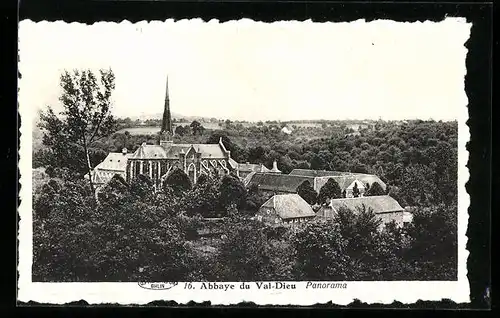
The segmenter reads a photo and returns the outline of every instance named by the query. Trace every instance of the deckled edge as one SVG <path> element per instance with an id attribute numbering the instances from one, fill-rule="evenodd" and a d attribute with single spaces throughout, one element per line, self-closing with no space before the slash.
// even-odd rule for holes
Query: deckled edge
<path id="1" fill-rule="evenodd" d="M 19 251 L 23 249 L 24 253 L 19 252 L 19 261 L 18 272 L 19 276 L 18 285 L 31 284 L 31 279 L 26 272 L 26 268 L 22 268 L 21 264 L 26 262 L 28 250 L 30 254 L 29 271 L 31 275 L 32 253 L 32 240 L 28 241 L 27 237 L 32 238 L 32 214 L 24 213 L 22 216 L 20 211 L 31 209 L 32 203 L 32 172 L 32 161 L 31 155 L 33 112 L 28 109 L 23 109 L 23 105 L 18 102 L 18 111 L 20 118 L 20 128 L 19 169 L 20 181 L 19 198 L 20 202 L 18 214 L 19 218 L 18 237 Z M 458 276 L 467 278 L 467 259 L 470 253 L 466 248 L 468 238 L 466 234 L 469 217 L 470 197 L 466 185 L 471 177 L 467 166 L 470 156 L 466 146 L 470 139 L 470 129 L 467 124 L 468 116 L 467 107 L 465 107 L 457 121 L 459 130 L 458 161 L 459 173 L 461 169 L 465 170 L 459 174 L 458 186 L 459 196 L 459 205 L 467 204 L 466 212 L 461 215 L 459 207 L 458 223 L 459 271 Z M 226 24 L 239 23 L 276 24 L 289 25 L 289 23 L 342 24 L 357 22 L 366 23 L 387 22 L 405 24 L 413 24 L 440 23 L 432 21 L 398 22 L 393 20 L 379 19 L 370 20 L 362 19 L 354 20 L 350 22 L 314 22 L 310 19 L 303 21 L 296 20 L 288 21 L 260 22 L 249 19 L 232 20 L 220 22 L 216 19 L 205 21 L 197 17 L 196 19 L 168 19 L 164 21 L 158 20 L 131 22 L 125 19 L 120 22 L 96 22 L 91 24 L 75 22 L 65 22 L 61 21 L 49 22 L 45 21 L 35 22 L 28 19 L 20 22 L 24 23 L 28 22 L 40 24 L 44 23 L 95 26 L 106 24 L 127 24 L 134 25 L 171 22 L 180 23 L 185 23 L 189 22 Z M 243 299 L 238 302 L 218 303 L 213 305 L 231 305 L 245 303 Z M 113 302 L 122 305 L 134 305 L 134 303 Z M 260 303 L 256 305 L 277 305 L 274 303 Z M 22 80 L 18 80 L 18 97 L 21 92 L 19 84 Z M 22 289 L 18 286 L 19 295 L 23 296 Z M 212 303 L 208 300 L 203 300 L 197 303 Z M 49 303 L 56 304 L 69 303 L 56 301 Z M 90 304 L 102 304 L 111 302 L 95 302 Z M 161 298 L 148 302 L 165 301 Z M 469 102 L 465 90 L 466 106 Z M 353 298 L 352 302 L 360 302 L 358 298 Z M 180 303 L 185 304 L 194 302 L 191 300 Z M 27 299 L 22 301 L 34 301 L 34 299 Z M 465 18 L 453 18 L 459 19 L 465 22 Z M 251 301 L 246 304 L 256 304 Z M 278 306 L 288 306 L 282 303 Z M 73 301 L 80 301 L 76 297 Z M 144 304 L 142 301 L 135 304 Z M 392 303 L 399 302 L 394 299 Z M 171 301 L 177 305 L 177 301 Z M 469 27 L 469 38 L 470 36 L 470 25 Z M 382 304 L 389 304 L 389 301 Z M 461 136 L 462 132 L 466 136 Z M 379 302 L 371 302 L 375 304 Z"/>

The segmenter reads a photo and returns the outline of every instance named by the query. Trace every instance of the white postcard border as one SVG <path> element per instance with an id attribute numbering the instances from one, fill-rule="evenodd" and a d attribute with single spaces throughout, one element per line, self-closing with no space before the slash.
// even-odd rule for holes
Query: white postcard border
<path id="1" fill-rule="evenodd" d="M 83 300 L 91 304 L 145 304 L 157 300 L 174 301 L 179 304 L 210 301 L 212 305 L 229 305 L 244 302 L 252 302 L 259 305 L 297 305 L 304 306 L 331 302 L 340 305 L 346 305 L 357 299 L 363 302 L 387 304 L 397 301 L 404 303 L 413 303 L 419 300 L 438 301 L 444 299 L 449 299 L 458 303 L 470 302 L 466 263 L 469 253 L 466 249 L 467 240 L 468 208 L 471 200 L 464 186 L 470 177 L 467 166 L 468 156 L 466 145 L 470 138 L 469 128 L 466 123 L 468 116 L 467 104 L 468 100 L 464 90 L 463 95 L 463 106 L 458 119 L 458 272 L 458 281 L 407 281 L 385 282 L 361 282 L 349 281 L 345 282 L 346 288 L 306 288 L 307 282 L 285 282 L 295 285 L 296 289 L 269 290 L 258 289 L 255 283 L 249 283 L 251 289 L 240 289 L 241 282 L 234 282 L 235 289 L 228 291 L 201 289 L 201 283 L 192 283 L 196 289 L 187 289 L 182 282 L 170 289 L 162 290 L 149 290 L 142 288 L 136 283 L 35 283 L 31 281 L 32 257 L 32 158 L 32 134 L 33 112 L 27 105 L 19 104 L 19 112 L 21 117 L 19 163 L 21 187 L 19 193 L 21 200 L 19 208 L 19 261 L 18 300 L 24 302 L 34 301 L 39 303 L 60 304 Z M 463 23 L 467 23 L 463 18 L 446 18 Z M 463 76 L 465 76 L 465 56 L 467 51 L 464 46 Z M 241 21 L 231 21 L 226 23 L 244 23 Z M 313 23 L 309 22 L 284 22 L 287 23 Z M 177 23 L 189 23 L 186 19 Z M 20 67 L 22 75 L 22 51 Z M 253 22 L 245 19 L 245 23 Z M 131 23 L 126 21 L 121 23 Z"/>

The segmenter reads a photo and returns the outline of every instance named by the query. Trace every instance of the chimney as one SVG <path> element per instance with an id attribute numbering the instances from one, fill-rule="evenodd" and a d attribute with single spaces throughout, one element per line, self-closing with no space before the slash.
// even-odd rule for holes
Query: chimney
<path id="1" fill-rule="evenodd" d="M 127 148 L 123 148 L 122 150 L 122 154 L 125 155 L 126 155 L 128 151 Z"/>

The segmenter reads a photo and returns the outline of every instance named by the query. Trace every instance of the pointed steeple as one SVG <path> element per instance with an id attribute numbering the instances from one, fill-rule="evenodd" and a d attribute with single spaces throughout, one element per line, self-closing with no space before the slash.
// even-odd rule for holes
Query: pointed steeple
<path id="1" fill-rule="evenodd" d="M 161 134 L 170 133 L 170 135 L 173 135 L 172 123 L 170 110 L 169 99 L 168 78 L 168 76 L 167 75 L 166 88 L 166 92 L 165 99 L 164 110 L 161 129 Z"/>

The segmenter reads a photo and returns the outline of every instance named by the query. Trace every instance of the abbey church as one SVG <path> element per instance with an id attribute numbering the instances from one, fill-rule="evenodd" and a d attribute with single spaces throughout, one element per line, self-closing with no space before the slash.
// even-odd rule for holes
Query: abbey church
<path id="1" fill-rule="evenodd" d="M 156 187 L 161 187 L 163 181 L 169 173 L 174 169 L 179 168 L 187 174 L 193 184 L 197 182 L 198 177 L 202 174 L 212 175 L 216 174 L 220 175 L 229 173 L 233 170 L 237 175 L 237 165 L 231 159 L 230 151 L 226 149 L 221 139 L 218 144 L 177 144 L 173 142 L 174 130 L 173 132 L 168 87 L 168 79 L 167 79 L 165 103 L 161 129 L 160 133 L 159 144 L 153 145 L 143 144 L 128 158 L 126 166 L 126 179 L 128 183 L 138 175 L 143 174 L 149 176 L 153 181 Z"/>
<path id="2" fill-rule="evenodd" d="M 107 183 L 117 173 L 129 182 L 141 174 L 149 176 L 157 189 L 161 187 L 165 178 L 176 168 L 183 170 L 189 177 L 192 183 L 195 184 L 200 175 L 204 174 L 212 176 L 233 173 L 242 179 L 251 173 L 259 172 L 276 173 L 281 173 L 275 162 L 273 168 L 269 169 L 261 164 L 239 163 L 232 159 L 230 151 L 226 149 L 221 138 L 217 144 L 178 144 L 173 141 L 174 133 L 171 116 L 168 83 L 167 79 L 162 125 L 159 134 L 158 144 L 143 144 L 133 153 L 127 153 L 126 148 L 120 153 L 109 153 L 105 160 L 95 167 L 92 173 L 92 180 L 97 187 L 101 186 Z"/>

